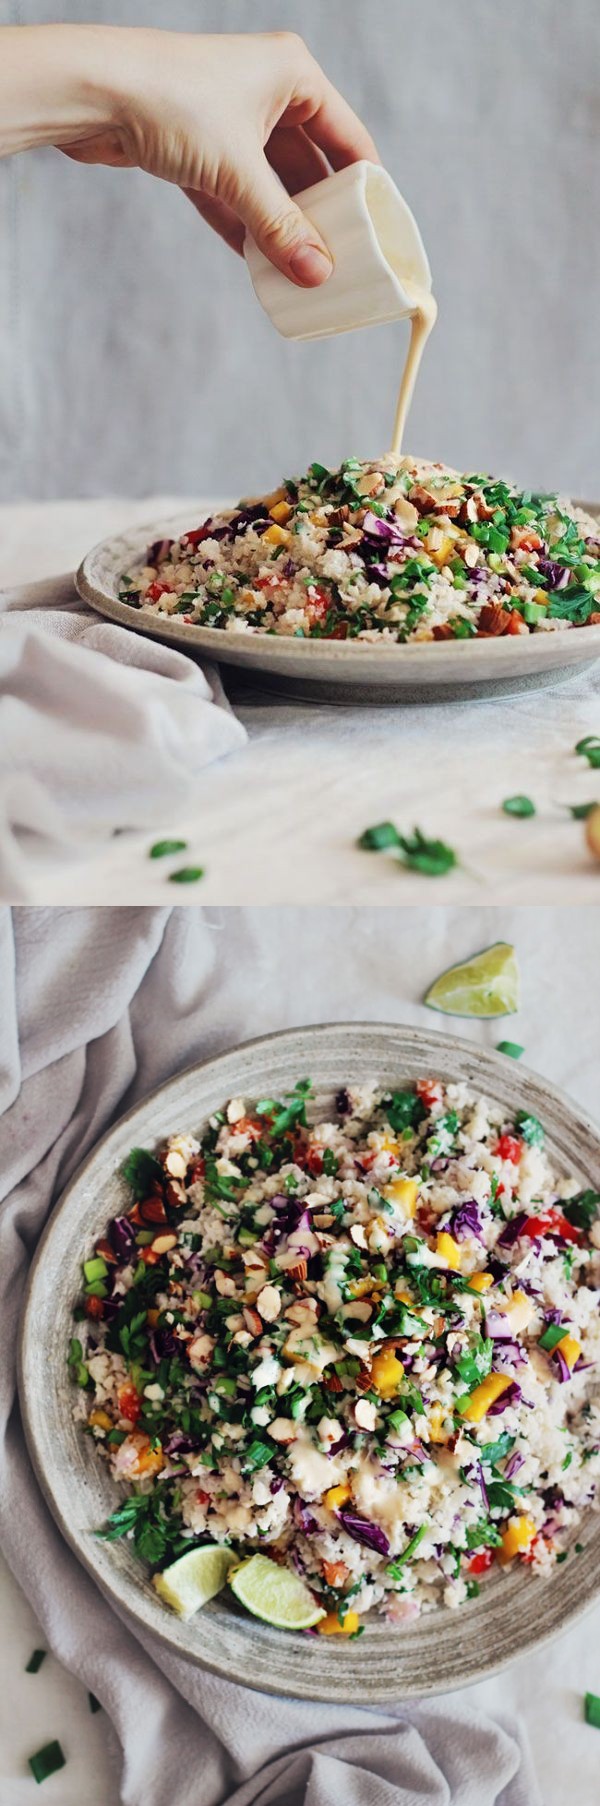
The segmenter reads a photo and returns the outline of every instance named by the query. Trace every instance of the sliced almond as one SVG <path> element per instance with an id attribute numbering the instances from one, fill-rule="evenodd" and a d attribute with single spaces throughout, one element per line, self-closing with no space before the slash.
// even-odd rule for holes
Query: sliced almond
<path id="1" fill-rule="evenodd" d="M 177 1246 L 177 1233 L 168 1231 L 155 1237 L 151 1245 L 152 1251 L 159 1256 L 169 1251 Z"/>
<path id="2" fill-rule="evenodd" d="M 361 1429 L 372 1432 L 376 1426 L 377 1413 L 375 1403 L 366 1399 L 359 1399 L 354 1407 L 354 1416 L 357 1426 Z"/>
<path id="3" fill-rule="evenodd" d="M 280 1313 L 282 1300 L 279 1288 L 272 1284 L 268 1284 L 261 1289 L 256 1300 L 256 1308 L 264 1322 L 274 1322 Z"/>
<path id="4" fill-rule="evenodd" d="M 216 1289 L 220 1296 L 226 1297 L 235 1295 L 236 1291 L 236 1283 L 232 1276 L 225 1274 L 221 1269 L 216 1269 L 214 1276 Z"/>
<path id="5" fill-rule="evenodd" d="M 297 1426 L 294 1420 L 282 1417 L 277 1417 L 269 1424 L 268 1429 L 269 1436 L 278 1443 L 284 1445 L 291 1444 L 298 1436 Z"/>

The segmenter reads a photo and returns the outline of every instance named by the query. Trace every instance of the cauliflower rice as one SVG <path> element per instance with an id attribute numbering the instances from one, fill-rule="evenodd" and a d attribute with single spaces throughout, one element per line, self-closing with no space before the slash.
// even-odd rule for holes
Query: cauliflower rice
<path id="1" fill-rule="evenodd" d="M 538 1119 L 520 1110 L 508 1121 L 504 1107 L 435 1076 L 391 1091 L 348 1086 L 331 1099 L 325 1120 L 307 1124 L 308 1080 L 281 1101 L 234 1099 L 212 1117 L 204 1135 L 174 1134 L 155 1156 L 134 1149 L 123 1169 L 136 1202 L 113 1221 L 85 1266 L 69 1360 L 77 1390 L 76 1415 L 125 1493 L 102 1535 L 132 1537 L 138 1553 L 156 1569 L 199 1542 L 225 1543 L 246 1556 L 257 1548 L 299 1571 L 327 1613 L 318 1630 L 356 1632 L 369 1611 L 399 1623 L 437 1605 L 456 1607 L 477 1592 L 488 1568 L 517 1560 L 544 1577 L 558 1560 L 577 1559 L 573 1541 L 582 1509 L 593 1504 L 600 1474 L 600 1404 L 593 1380 L 600 1349 L 600 1195 L 555 1172 Z"/>
<path id="2" fill-rule="evenodd" d="M 398 643 L 558 631 L 600 622 L 600 524 L 562 497 L 521 492 L 511 484 L 476 474 L 463 476 L 441 465 L 389 454 L 374 461 L 346 460 L 336 472 L 314 463 L 304 478 L 287 480 L 272 494 L 209 518 L 180 537 L 155 541 L 148 550 L 145 564 L 122 575 L 120 600 L 155 616 L 179 616 L 184 624 L 217 627 L 227 632 Z"/>

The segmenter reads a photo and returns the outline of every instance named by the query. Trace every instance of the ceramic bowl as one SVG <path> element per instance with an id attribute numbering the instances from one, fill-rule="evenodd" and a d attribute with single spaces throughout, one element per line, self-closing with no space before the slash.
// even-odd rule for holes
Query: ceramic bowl
<path id="1" fill-rule="evenodd" d="M 570 1100 L 540 1078 L 463 1040 L 395 1025 L 348 1023 L 293 1030 L 251 1042 L 181 1074 L 129 1111 L 104 1138 L 78 1172 L 52 1214 L 32 1266 L 20 1332 L 19 1385 L 23 1422 L 38 1481 L 66 1540 L 105 1593 L 140 1630 L 153 1633 L 168 1649 L 207 1669 L 260 1690 L 298 1698 L 371 1704 L 457 1688 L 479 1679 L 564 1629 L 592 1603 L 600 1588 L 600 1517 L 589 1512 L 577 1532 L 584 1552 L 556 1568 L 548 1581 L 534 1579 L 523 1568 L 492 1572 L 479 1597 L 456 1611 L 440 1608 L 400 1628 L 369 1620 L 360 1641 L 350 1643 L 278 1631 L 245 1614 L 226 1590 L 186 1624 L 168 1613 L 128 1543 L 98 1541 L 93 1534 L 117 1503 L 118 1490 L 72 1417 L 73 1393 L 64 1359 L 72 1331 L 71 1309 L 79 1289 L 81 1262 L 112 1216 L 130 1200 L 118 1169 L 133 1144 L 152 1147 L 172 1131 L 202 1129 L 211 1113 L 231 1095 L 261 1096 L 291 1089 L 300 1076 L 313 1077 L 317 1114 L 343 1082 L 377 1079 L 387 1086 L 435 1071 L 446 1079 L 465 1080 L 507 1105 L 507 1113 L 524 1106 L 544 1121 L 557 1162 L 597 1189 L 600 1182 L 600 1134 Z"/>
<path id="2" fill-rule="evenodd" d="M 97 611 L 124 626 L 236 670 L 236 676 L 256 689 L 308 701 L 362 705 L 493 698 L 551 686 L 600 657 L 600 625 L 550 634 L 534 634 L 471 642 L 410 643 L 405 645 L 309 640 L 230 631 L 195 625 L 185 626 L 179 618 L 145 614 L 118 600 L 122 572 L 142 561 L 149 543 L 163 537 L 178 538 L 195 517 L 189 507 L 181 514 L 101 541 L 84 559 L 75 577 L 79 594 Z"/>

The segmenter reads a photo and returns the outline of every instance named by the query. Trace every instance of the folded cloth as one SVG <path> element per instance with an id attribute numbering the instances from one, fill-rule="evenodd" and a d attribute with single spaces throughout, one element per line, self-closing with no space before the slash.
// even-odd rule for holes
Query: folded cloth
<path id="1" fill-rule="evenodd" d="M 0 990 L 5 1000 L 0 1037 L 0 1537 L 6 1558 L 30 1600 L 54 1654 L 102 1701 L 121 1746 L 120 1800 L 129 1806 L 306 1806 L 539 1806 L 539 1794 L 517 1723 L 493 1722 L 469 1700 L 363 1708 L 272 1699 L 196 1669 L 111 1607 L 64 1543 L 40 1494 L 26 1453 L 16 1400 L 15 1359 L 19 1314 L 31 1254 L 55 1197 L 96 1140 L 127 1105 L 182 1067 L 249 1036 L 264 1005 L 264 986 L 284 999 L 289 948 L 284 929 L 270 923 L 268 966 L 252 912 L 185 909 L 28 910 L 0 911 Z M 290 1019 L 283 1001 L 276 1026 Z"/>
<path id="2" fill-rule="evenodd" d="M 197 797 L 199 775 L 208 764 L 244 744 L 247 734 L 230 710 L 216 669 L 168 646 L 99 619 L 75 595 L 72 578 L 67 576 L 0 593 L 0 896 L 11 901 L 25 896 L 24 881 L 32 859 L 51 843 L 76 853 L 123 828 L 160 828 Z"/>

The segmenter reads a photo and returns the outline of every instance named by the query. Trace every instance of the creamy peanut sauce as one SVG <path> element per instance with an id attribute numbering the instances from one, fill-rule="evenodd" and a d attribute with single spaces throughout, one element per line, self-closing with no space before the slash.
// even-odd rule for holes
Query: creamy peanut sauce
<path id="1" fill-rule="evenodd" d="M 396 460 L 400 457 L 407 419 L 425 346 L 437 318 L 437 304 L 431 292 L 403 281 L 403 285 L 411 304 L 411 332 L 409 346 L 400 387 L 392 437 L 391 454 Z"/>

